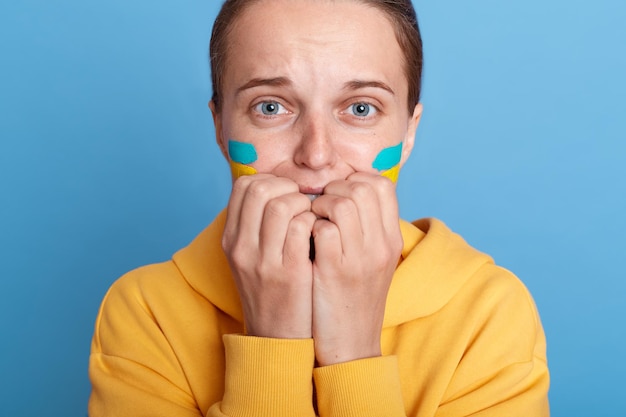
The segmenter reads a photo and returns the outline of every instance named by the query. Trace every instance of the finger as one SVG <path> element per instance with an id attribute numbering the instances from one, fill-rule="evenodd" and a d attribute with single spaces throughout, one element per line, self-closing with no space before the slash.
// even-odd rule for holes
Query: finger
<path id="1" fill-rule="evenodd" d="M 309 259 L 310 241 L 313 227 L 317 217 L 311 211 L 306 211 L 297 215 L 291 219 L 288 225 L 284 241 L 284 248 L 282 256 L 283 262 L 283 266 L 288 270 L 303 265 L 312 266 Z"/>
<path id="2" fill-rule="evenodd" d="M 358 172 L 348 176 L 348 182 L 354 182 L 367 183 L 375 193 L 377 197 L 380 216 L 384 230 L 388 233 L 394 233 L 399 231 L 399 218 L 397 197 L 395 185 L 392 181 L 385 177 L 362 172 Z"/>
<path id="3" fill-rule="evenodd" d="M 314 263 L 319 267 L 323 268 L 325 267 L 334 272 L 343 260 L 343 248 L 340 231 L 336 224 L 326 219 L 317 219 L 313 226 L 312 232 L 315 249 L 315 259 Z M 322 270 L 322 274 L 325 272 Z"/>
<path id="4" fill-rule="evenodd" d="M 271 176 L 265 176 L 254 179 L 247 185 L 240 205 L 239 220 L 237 225 L 238 235 L 247 238 L 250 244 L 255 245 L 259 244 L 261 225 L 267 202 L 279 196 L 286 194 L 293 193 L 298 191 L 298 185 L 294 182 L 288 179 Z"/>
<path id="5" fill-rule="evenodd" d="M 242 205 L 245 195 L 249 186 L 253 181 L 257 181 L 265 178 L 269 178 L 270 176 L 266 174 L 258 174 L 250 176 L 243 176 L 234 181 L 227 208 L 227 214 L 224 232 L 224 237 L 227 239 L 235 236 L 236 235 L 240 225 Z"/>
<path id="6" fill-rule="evenodd" d="M 292 221 L 299 215 L 306 212 L 310 212 L 311 204 L 309 198 L 298 192 L 278 196 L 272 199 L 267 202 L 264 210 L 260 233 L 260 251 L 262 256 L 271 259 L 282 259 L 284 250 L 290 229 Z M 305 233 L 310 236 L 312 225 L 311 221 L 309 229 Z M 297 220 L 296 225 L 301 226 L 302 220 Z"/>
<path id="7" fill-rule="evenodd" d="M 359 215 L 359 211 L 355 203 L 352 199 L 346 197 L 330 194 L 324 194 L 315 200 L 312 205 L 312 211 L 318 216 L 334 224 L 338 230 L 340 246 L 338 249 L 343 254 L 349 255 L 354 251 L 360 251 L 364 244 L 364 237 L 362 221 Z M 324 239 L 324 235 L 320 238 Z"/>
<path id="8" fill-rule="evenodd" d="M 352 201 L 360 219 L 360 225 L 363 242 L 378 242 L 385 238 L 385 229 L 383 224 L 379 198 L 374 188 L 369 182 L 353 180 L 344 180 L 330 183 L 325 189 L 325 194 L 341 196 Z M 343 234 L 343 223 L 339 223 L 340 228 Z M 361 250 L 363 247 L 355 247 L 355 250 Z M 342 222 L 341 218 L 336 221 Z M 369 179 L 366 175 L 365 180 Z"/>
<path id="9" fill-rule="evenodd" d="M 348 177 L 348 182 L 353 182 L 367 183 L 375 193 L 377 197 L 379 210 L 377 224 L 381 227 L 366 229 L 374 232 L 366 235 L 366 242 L 384 242 L 385 247 L 373 255 L 382 255 L 384 258 L 384 253 L 388 251 L 389 256 L 400 256 L 403 246 L 403 239 L 401 234 L 397 198 L 395 184 L 386 177 L 364 173 L 355 173 Z M 370 222 L 370 227 L 374 224 Z"/>

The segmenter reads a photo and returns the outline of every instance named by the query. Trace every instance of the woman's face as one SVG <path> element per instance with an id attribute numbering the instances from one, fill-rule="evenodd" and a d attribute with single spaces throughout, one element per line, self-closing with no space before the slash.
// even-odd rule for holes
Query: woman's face
<path id="1" fill-rule="evenodd" d="M 354 172 L 384 173 L 394 165 L 400 167 L 411 152 L 421 109 L 420 105 L 409 111 L 407 104 L 408 85 L 404 70 L 404 56 L 396 39 L 392 23 L 378 9 L 352 1 L 272 0 L 262 0 L 248 7 L 236 21 L 229 37 L 220 113 L 213 111 L 218 143 L 233 167 L 233 176 L 254 172 L 267 173 L 294 180 L 305 194 L 320 194 L 330 181 L 346 178 Z"/>

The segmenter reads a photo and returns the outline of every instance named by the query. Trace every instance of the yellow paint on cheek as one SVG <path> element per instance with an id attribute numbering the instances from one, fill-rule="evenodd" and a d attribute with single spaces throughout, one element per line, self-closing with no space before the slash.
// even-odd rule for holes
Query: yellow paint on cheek
<path id="1" fill-rule="evenodd" d="M 256 169 L 250 166 L 238 163 L 231 160 L 230 162 L 231 172 L 234 179 L 236 179 L 242 176 L 247 175 L 253 175 L 257 173 Z"/>
<path id="2" fill-rule="evenodd" d="M 399 175 L 400 167 L 401 166 L 397 165 L 396 166 L 388 170 L 381 173 L 381 176 L 388 178 L 393 182 L 397 182 Z"/>

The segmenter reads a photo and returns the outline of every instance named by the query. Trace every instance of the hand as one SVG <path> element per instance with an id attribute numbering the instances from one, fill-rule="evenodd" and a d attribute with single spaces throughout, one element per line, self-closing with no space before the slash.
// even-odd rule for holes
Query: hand
<path id="1" fill-rule="evenodd" d="M 227 218 L 222 241 L 222 245 L 229 261 L 242 303 L 247 334 L 256 336 L 280 338 L 310 338 L 312 318 L 312 267 L 308 251 L 311 232 L 316 216 L 310 211 L 311 205 L 309 198 L 299 192 L 298 184 L 288 179 L 266 174 L 240 177 L 234 184 L 228 207 Z"/>
<path id="2" fill-rule="evenodd" d="M 397 200 L 393 183 L 386 178 L 364 173 L 355 173 L 345 180 L 332 182 L 325 187 L 324 194 L 312 202 L 312 210 L 319 218 L 314 224 L 315 259 L 313 265 L 313 321 L 312 330 L 317 361 L 322 366 L 363 358 L 380 356 L 380 338 L 388 290 L 403 247 L 399 224 Z"/>

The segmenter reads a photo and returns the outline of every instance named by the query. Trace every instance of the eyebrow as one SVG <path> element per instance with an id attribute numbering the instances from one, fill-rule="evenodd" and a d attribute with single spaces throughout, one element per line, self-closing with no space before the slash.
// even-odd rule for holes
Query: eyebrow
<path id="1" fill-rule="evenodd" d="M 344 89 L 349 90 L 356 90 L 369 87 L 374 88 L 379 88 L 384 90 L 388 92 L 395 97 L 395 92 L 386 84 L 382 82 L 378 81 L 354 80 L 348 82 L 344 84 Z"/>
<path id="2" fill-rule="evenodd" d="M 253 78 L 237 89 L 237 95 L 246 90 L 249 89 L 261 86 L 284 87 L 293 85 L 293 83 L 288 77 L 276 77 L 272 78 Z M 386 91 L 395 96 L 393 89 L 383 82 L 379 81 L 357 80 L 352 80 L 344 83 L 344 90 L 356 90 L 366 88 L 378 88 Z"/>
<path id="3" fill-rule="evenodd" d="M 275 77 L 273 78 L 255 78 L 250 80 L 246 83 L 237 89 L 237 95 L 244 91 L 255 87 L 264 86 L 270 86 L 279 87 L 290 86 L 293 84 L 291 80 L 285 77 Z"/>

